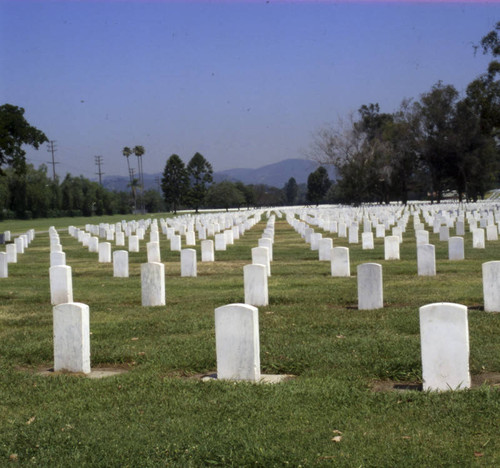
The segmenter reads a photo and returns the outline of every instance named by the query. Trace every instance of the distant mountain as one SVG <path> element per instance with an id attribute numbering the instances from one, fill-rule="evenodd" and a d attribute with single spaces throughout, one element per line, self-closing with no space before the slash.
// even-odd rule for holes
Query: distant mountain
<path id="1" fill-rule="evenodd" d="M 214 182 L 220 182 L 224 180 L 228 180 L 233 182 L 240 181 L 246 184 L 262 184 L 282 188 L 291 177 L 294 177 L 298 184 L 307 183 L 308 175 L 319 167 L 319 164 L 313 161 L 302 159 L 287 159 L 280 162 L 271 164 L 255 169 L 232 169 L 220 171 L 214 173 Z M 103 181 L 104 187 L 111 190 L 130 190 L 127 186 L 129 182 L 128 177 L 122 176 L 104 176 Z M 162 174 L 158 173 L 156 174 L 144 174 L 144 184 L 146 190 L 153 189 L 158 189 L 158 180 L 161 180 Z M 336 172 L 334 166 L 325 166 L 328 171 L 331 180 L 336 179 Z"/>
<path id="2" fill-rule="evenodd" d="M 318 168 L 319 164 L 313 161 L 302 159 L 287 159 L 280 162 L 268 165 L 255 169 L 231 169 L 214 173 L 214 179 L 217 183 L 223 180 L 236 181 L 240 181 L 246 184 L 263 184 L 281 188 L 293 176 L 298 184 L 307 183 L 307 179 L 310 173 Z M 336 172 L 333 166 L 326 166 L 331 180 L 336 178 Z"/>

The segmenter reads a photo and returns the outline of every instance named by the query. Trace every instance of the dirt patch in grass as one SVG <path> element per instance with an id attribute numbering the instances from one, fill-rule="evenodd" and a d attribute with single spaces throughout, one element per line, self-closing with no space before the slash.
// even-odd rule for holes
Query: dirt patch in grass
<path id="1" fill-rule="evenodd" d="M 122 374 L 128 372 L 131 368 L 129 364 L 115 364 L 117 365 L 97 366 L 91 368 L 91 372 L 88 374 L 65 371 L 59 371 L 55 372 L 53 368 L 42 367 L 34 368 L 18 368 L 16 369 L 22 372 L 27 372 L 46 377 L 50 377 L 64 375 L 78 377 L 84 377 L 94 379 L 109 377 Z"/>
<path id="2" fill-rule="evenodd" d="M 261 379 L 256 383 L 279 383 L 294 379 L 297 376 L 289 374 L 274 375 L 268 374 L 261 374 Z M 196 374 L 187 377 L 187 378 L 197 380 L 208 381 L 212 381 L 217 380 L 217 372 L 210 372 L 212 373 Z"/>
<path id="3" fill-rule="evenodd" d="M 422 389 L 422 384 L 418 382 L 406 382 L 386 380 L 378 380 L 372 382 L 371 389 L 375 392 L 404 391 L 410 390 L 421 391 Z M 476 388 L 484 385 L 493 387 L 500 388 L 500 372 L 486 372 L 476 375 L 471 375 L 471 388 Z"/>

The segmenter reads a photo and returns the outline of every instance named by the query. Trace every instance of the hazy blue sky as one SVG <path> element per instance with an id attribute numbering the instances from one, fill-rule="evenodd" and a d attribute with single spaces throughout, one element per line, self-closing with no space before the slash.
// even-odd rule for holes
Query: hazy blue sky
<path id="1" fill-rule="evenodd" d="M 215 170 L 258 166 L 304 155 L 315 131 L 367 103 L 378 102 L 385 113 L 395 111 L 403 98 L 417 98 L 439 80 L 463 92 L 470 81 L 485 71 L 489 58 L 474 53 L 473 47 L 500 19 L 500 3 L 494 1 L 451 3 L 361 2 L 197 1 L 50 1 L 0 0 L 0 100 L 25 108 L 27 120 L 57 142 L 57 173 L 95 177 L 94 155 L 102 155 L 106 175 L 127 175 L 125 158 L 120 154 L 124 146 L 144 145 L 144 173 L 162 172 L 167 158 L 177 152 L 186 163 L 197 150 L 211 162 Z M 28 151 L 29 161 L 37 165 L 50 159 L 45 145 L 38 151 Z"/>

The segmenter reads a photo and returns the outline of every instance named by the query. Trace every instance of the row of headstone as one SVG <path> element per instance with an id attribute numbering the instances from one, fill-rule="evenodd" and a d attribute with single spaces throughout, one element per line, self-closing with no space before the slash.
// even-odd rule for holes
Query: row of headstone
<path id="1" fill-rule="evenodd" d="M 358 266 L 358 309 L 374 309 L 383 307 L 383 292 L 382 269 L 381 265 L 375 264 L 364 264 Z M 483 265 L 483 291 L 485 307 L 485 311 L 494 312 L 500 311 L 500 262 L 488 262 Z M 425 237 L 420 234 L 417 238 L 417 268 L 419 276 L 436 276 L 435 246 L 418 242 L 422 240 L 428 240 L 428 233 Z M 331 257 L 331 276 L 350 276 L 349 255 L 349 248 L 341 247 L 330 248 L 332 239 L 323 244 L 329 248 Z M 449 237 L 449 260 L 464 260 L 464 248 L 463 237 Z M 399 242 L 397 236 L 387 236 L 385 240 L 385 260 L 399 259 Z M 316 236 L 312 228 L 301 229 L 304 236 L 310 240 L 312 250 L 316 241 L 320 252 L 322 243 L 325 239 Z M 300 222 L 289 217 L 288 222 L 300 230 Z M 246 303 L 253 304 L 253 303 L 245 300 Z"/>
<path id="2" fill-rule="evenodd" d="M 271 262 L 273 258 L 274 229 L 275 217 L 273 216 L 268 219 L 266 227 L 261 237 L 258 241 L 258 246 L 251 249 L 252 260 L 252 264 L 245 266 L 243 270 L 244 278 L 244 300 L 245 304 L 256 306 L 265 306 L 269 305 L 268 277 L 271 276 Z"/>
<path id="3" fill-rule="evenodd" d="M 9 272 L 8 263 L 17 263 L 18 259 L 18 254 L 23 254 L 35 237 L 35 233 L 34 229 L 30 229 L 24 234 L 22 234 L 15 238 L 13 242 L 6 244 L 6 252 L 0 252 L 0 278 L 8 278 Z M 5 242 L 11 242 L 11 235 L 10 231 L 5 231 L 3 234 Z"/>
<path id="4" fill-rule="evenodd" d="M 469 345 L 467 307 L 459 304 L 443 303 L 425 305 L 419 309 L 420 325 L 423 389 L 427 391 L 443 391 L 469 388 L 471 383 L 469 368 Z M 223 380 L 258 382 L 261 378 L 258 308 L 247 304 L 230 304 L 215 309 L 215 319 L 217 378 Z M 85 304 L 71 302 L 57 305 L 53 309 L 54 361 L 54 371 L 64 371 L 87 374 L 91 372 L 90 359 L 90 340 L 89 307 Z"/>
<path id="5" fill-rule="evenodd" d="M 160 228 L 157 220 L 122 221 L 114 224 L 102 223 L 98 225 L 87 224 L 84 231 L 91 237 L 104 238 L 109 241 L 115 240 L 117 246 L 125 246 L 125 238 L 128 238 L 128 246 L 129 252 L 136 252 L 139 248 L 139 242 L 145 239 L 146 232 L 150 228 L 150 242 L 160 242 L 159 228 L 170 242 L 171 251 L 181 251 L 183 242 L 187 246 L 196 246 L 196 235 L 199 240 L 205 240 L 209 237 L 214 237 L 215 243 L 215 250 L 225 250 L 227 245 L 231 245 L 247 230 L 261 220 L 262 209 L 244 213 L 192 215 L 188 215 L 165 219 L 160 219 Z M 77 238 L 78 229 L 70 226 L 70 234 Z M 91 248 L 94 252 L 96 240 L 91 240 Z M 87 240 L 84 245 L 87 246 Z"/>
<path id="6" fill-rule="evenodd" d="M 459 304 L 445 303 L 434 303 L 419 308 L 420 323 L 423 390 L 428 391 L 443 391 L 469 388 L 471 384 L 469 368 L 469 338 L 467 314 L 467 307 Z M 215 309 L 216 350 L 217 364 L 217 378 L 224 380 L 241 380 L 255 382 L 261 379 L 258 308 L 247 304 L 230 304 Z"/>

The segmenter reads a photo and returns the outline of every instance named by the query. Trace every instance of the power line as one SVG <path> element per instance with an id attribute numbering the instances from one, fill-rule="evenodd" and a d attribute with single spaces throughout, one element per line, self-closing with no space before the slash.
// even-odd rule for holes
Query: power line
<path id="1" fill-rule="evenodd" d="M 98 172 L 95 173 L 99 176 L 99 183 L 102 187 L 102 175 L 104 174 L 101 170 L 101 165 L 103 165 L 103 157 L 99 155 L 100 156 L 94 156 L 95 159 L 95 163 L 98 168 Z"/>
<path id="2" fill-rule="evenodd" d="M 51 139 L 48 143 L 48 147 L 47 151 L 52 154 L 52 161 L 47 162 L 48 164 L 52 164 L 53 168 L 53 179 L 55 182 L 56 178 L 55 165 L 60 163 L 55 161 L 56 144 L 55 146 L 56 141 Z"/>

